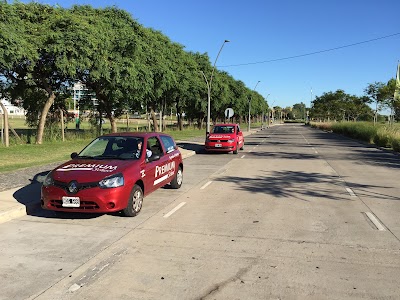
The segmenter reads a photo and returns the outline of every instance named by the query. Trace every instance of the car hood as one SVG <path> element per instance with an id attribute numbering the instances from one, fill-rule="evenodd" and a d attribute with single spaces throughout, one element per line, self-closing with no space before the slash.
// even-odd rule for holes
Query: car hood
<path id="1" fill-rule="evenodd" d="M 227 139 L 233 139 L 237 136 L 233 133 L 231 134 L 210 134 L 208 138 L 208 139 L 212 140 Z"/>
<path id="2" fill-rule="evenodd" d="M 99 181 L 106 177 L 110 176 L 114 174 L 122 172 L 128 167 L 139 166 L 140 162 L 139 161 L 125 160 L 102 160 L 80 159 L 73 159 L 59 166 L 52 171 L 53 179 L 58 181 L 67 182 L 74 180 L 81 182 L 94 182 Z"/>

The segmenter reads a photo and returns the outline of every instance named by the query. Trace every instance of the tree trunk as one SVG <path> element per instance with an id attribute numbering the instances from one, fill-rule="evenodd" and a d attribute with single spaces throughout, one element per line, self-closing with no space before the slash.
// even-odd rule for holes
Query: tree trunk
<path id="1" fill-rule="evenodd" d="M 40 117 L 40 119 L 37 130 L 36 144 L 42 144 L 43 140 L 44 129 L 48 112 L 49 111 L 52 104 L 53 104 L 56 97 L 56 96 L 53 91 L 50 91 L 49 94 L 50 95 L 43 108 Z"/>
<path id="2" fill-rule="evenodd" d="M 60 107 L 60 115 L 61 125 L 62 141 L 65 141 L 64 124 L 63 110 Z"/>
<path id="3" fill-rule="evenodd" d="M 157 119 L 153 108 L 151 108 L 151 112 L 150 110 L 152 121 L 153 119 L 154 131 L 154 132 L 158 132 L 159 130 Z"/>
<path id="4" fill-rule="evenodd" d="M 178 124 L 178 128 L 181 132 L 183 129 L 183 125 L 182 114 L 181 109 L 178 105 L 177 107 L 177 115 L 178 121 L 177 119 Z"/>
<path id="5" fill-rule="evenodd" d="M 4 121 L 3 119 L 4 125 L 4 134 L 3 132 L 4 138 L 4 142 L 6 147 L 9 147 L 9 137 L 8 120 L 8 113 L 4 105 L 0 100 L 0 105 L 3 111 L 3 113 Z"/>

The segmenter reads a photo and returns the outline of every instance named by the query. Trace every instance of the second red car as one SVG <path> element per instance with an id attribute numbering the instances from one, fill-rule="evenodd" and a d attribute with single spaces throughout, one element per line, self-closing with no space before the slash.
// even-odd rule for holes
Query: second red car
<path id="1" fill-rule="evenodd" d="M 208 152 L 232 152 L 237 155 L 239 149 L 242 150 L 244 149 L 244 140 L 243 133 L 240 129 L 239 124 L 215 124 L 212 129 L 210 133 L 207 137 L 205 143 L 205 150 Z"/>

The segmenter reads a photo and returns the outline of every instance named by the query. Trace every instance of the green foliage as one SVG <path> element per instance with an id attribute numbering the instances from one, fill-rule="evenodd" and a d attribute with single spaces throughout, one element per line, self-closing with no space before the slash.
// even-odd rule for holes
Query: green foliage
<path id="1" fill-rule="evenodd" d="M 115 7 L 96 9 L 87 5 L 76 5 L 69 9 L 32 2 L 27 4 L 16 2 L 12 4 L 0 2 L 0 74 L 11 83 L 13 99 L 22 98 L 29 113 L 29 121 L 31 125 L 40 127 L 39 116 L 49 113 L 51 118 L 52 110 L 65 109 L 65 102 L 68 97 L 68 89 L 76 80 L 80 80 L 95 94 L 98 101 L 97 112 L 106 115 L 112 124 L 116 118 L 126 111 L 139 111 L 144 112 L 146 108 L 156 111 L 175 111 L 181 116 L 184 111 L 190 121 L 197 120 L 200 124 L 207 115 L 207 86 L 200 72 L 201 71 L 209 78 L 212 68 L 208 55 L 184 51 L 184 46 L 171 42 L 169 38 L 155 30 L 143 27 L 126 12 Z M 236 117 L 240 118 L 246 116 L 251 91 L 240 82 L 233 79 L 228 73 L 215 70 L 215 76 L 211 87 L 212 95 L 211 110 L 213 119 L 222 117 L 225 109 L 229 106 L 234 108 Z M 252 97 L 252 114 L 260 114 L 264 109 L 264 100 L 258 93 Z M 56 96 L 54 105 L 52 109 L 52 93 Z"/>
<path id="2" fill-rule="evenodd" d="M 377 132 L 377 128 L 365 122 L 340 122 L 336 123 L 332 123 L 332 130 L 337 133 L 338 133 L 357 139 L 370 143 L 372 143 Z"/>
<path id="3" fill-rule="evenodd" d="M 336 92 L 332 92 L 324 93 L 313 101 L 313 106 L 311 112 L 311 118 L 326 121 L 337 120 L 335 121 L 350 120 L 356 121 L 365 118 L 365 116 L 372 115 L 372 109 L 367 105 L 370 101 L 370 99 L 364 96 L 363 97 L 359 97 L 352 95 L 347 94 L 342 90 L 337 90 Z"/>

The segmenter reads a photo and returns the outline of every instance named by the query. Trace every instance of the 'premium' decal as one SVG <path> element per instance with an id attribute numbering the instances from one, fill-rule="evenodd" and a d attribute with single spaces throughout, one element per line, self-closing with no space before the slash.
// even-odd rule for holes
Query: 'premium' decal
<path id="1" fill-rule="evenodd" d="M 70 171 L 75 171 L 79 170 L 86 171 L 105 172 L 111 172 L 115 171 L 118 167 L 116 166 L 97 164 L 70 164 L 56 170 L 57 171 L 65 172 Z"/>
<path id="2" fill-rule="evenodd" d="M 170 177 L 174 175 L 175 171 L 175 162 L 173 161 L 161 166 L 156 166 L 155 172 L 155 176 L 156 180 L 154 181 L 154 185 L 156 185 L 164 181 Z M 162 177 L 158 178 L 156 178 L 160 176 Z"/>

